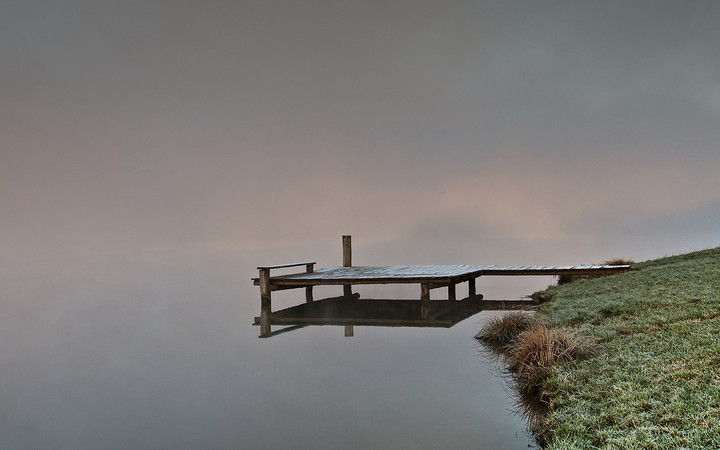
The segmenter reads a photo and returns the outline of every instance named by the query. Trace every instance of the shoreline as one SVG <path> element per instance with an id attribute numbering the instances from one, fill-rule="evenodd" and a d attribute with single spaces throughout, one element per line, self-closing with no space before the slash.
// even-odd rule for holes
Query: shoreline
<path id="1" fill-rule="evenodd" d="M 553 449 L 611 447 L 648 448 L 720 448 L 720 247 L 633 264 L 633 271 L 624 274 L 575 280 L 561 285 L 556 285 L 536 294 L 548 299 L 534 316 L 543 323 L 567 331 L 592 344 L 596 351 L 577 360 L 561 362 L 550 367 L 538 388 L 548 405 L 548 412 L 531 427 L 540 446 Z"/>

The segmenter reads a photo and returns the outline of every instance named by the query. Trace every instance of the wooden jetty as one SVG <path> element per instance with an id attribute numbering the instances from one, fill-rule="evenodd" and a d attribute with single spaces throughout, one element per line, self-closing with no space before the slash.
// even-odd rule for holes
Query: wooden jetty
<path id="1" fill-rule="evenodd" d="M 312 286 L 327 285 L 343 286 L 344 297 L 352 296 L 351 286 L 371 284 L 420 284 L 420 305 L 421 317 L 426 320 L 429 316 L 430 289 L 448 287 L 448 301 L 456 301 L 456 285 L 464 282 L 468 283 L 469 297 L 478 297 L 476 290 L 476 279 L 482 276 L 494 275 L 500 276 L 557 275 L 604 275 L 624 272 L 630 269 L 630 265 L 586 265 L 564 266 L 508 266 L 486 265 L 414 265 L 392 266 L 352 266 L 351 236 L 343 236 L 343 266 L 317 269 L 314 261 L 268 266 L 258 266 L 259 278 L 253 278 L 253 283 L 261 288 L 261 335 L 269 333 L 271 310 L 271 292 L 279 290 L 305 288 L 307 304 L 313 301 Z M 271 276 L 271 270 L 305 266 L 305 272 Z"/>

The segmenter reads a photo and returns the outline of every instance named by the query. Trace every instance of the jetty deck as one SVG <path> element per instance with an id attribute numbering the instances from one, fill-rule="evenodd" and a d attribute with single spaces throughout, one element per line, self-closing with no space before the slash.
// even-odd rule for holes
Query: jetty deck
<path id="1" fill-rule="evenodd" d="M 485 275 L 518 276 L 525 275 L 561 275 L 582 274 L 589 275 L 610 274 L 628 270 L 629 266 L 625 265 L 587 265 L 565 266 L 508 266 L 486 265 L 398 265 L 394 266 L 369 266 L 333 267 L 314 270 L 310 272 L 292 274 L 270 277 L 271 285 L 278 286 L 294 286 L 335 285 L 420 283 L 439 284 L 459 283 Z M 304 262 L 291 265 L 282 265 L 288 267 L 311 264 L 316 264 Z M 269 266 L 269 268 L 278 268 L 281 266 Z M 258 267 L 261 271 L 264 267 Z"/>
<path id="2" fill-rule="evenodd" d="M 255 285 L 261 286 L 265 285 L 267 292 L 278 290 L 306 287 L 308 299 L 311 302 L 311 287 L 322 285 L 340 285 L 345 286 L 375 284 L 421 284 L 421 300 L 430 294 L 428 290 L 443 287 L 449 287 L 448 295 L 450 300 L 455 300 L 455 285 L 464 282 L 469 282 L 469 296 L 475 296 L 475 280 L 482 276 L 577 275 L 604 275 L 628 271 L 630 266 L 626 265 L 587 265 L 565 266 L 520 266 L 474 265 L 407 265 L 385 266 L 347 266 L 314 269 L 314 261 L 274 266 L 259 266 L 260 277 L 253 279 Z M 306 272 L 275 276 L 270 277 L 270 270 L 305 265 Z"/>
<path id="3" fill-rule="evenodd" d="M 428 318 L 430 289 L 448 287 L 448 301 L 456 301 L 456 284 L 468 282 L 468 297 L 483 297 L 476 293 L 476 279 L 482 276 L 577 275 L 608 275 L 630 270 L 630 265 L 585 265 L 563 266 L 508 266 L 486 265 L 404 265 L 382 266 L 352 266 L 350 236 L 343 236 L 343 266 L 315 269 L 315 261 L 268 266 L 258 266 L 259 278 L 253 278 L 253 283 L 261 288 L 261 322 L 269 327 L 271 311 L 271 291 L 288 289 L 305 288 L 307 304 L 313 301 L 313 286 L 330 285 L 343 286 L 345 298 L 352 295 L 351 285 L 386 284 L 420 284 L 421 318 Z M 271 270 L 305 266 L 305 272 L 271 276 Z"/>

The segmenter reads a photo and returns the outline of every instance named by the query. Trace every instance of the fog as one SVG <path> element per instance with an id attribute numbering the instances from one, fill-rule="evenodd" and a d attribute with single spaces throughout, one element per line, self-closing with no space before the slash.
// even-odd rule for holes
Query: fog
<path id="1" fill-rule="evenodd" d="M 591 261 L 613 256 L 644 258 L 716 245 L 720 156 L 716 149 L 720 108 L 717 67 L 713 63 L 720 37 L 712 19 L 719 8 L 714 2 L 605 2 L 596 5 L 561 2 L 541 6 L 530 2 L 373 3 L 333 2 L 237 2 L 125 4 L 72 1 L 56 5 L 32 2 L 2 2 L 2 71 L 0 197 L 3 213 L 1 247 L 14 250 L 195 245 L 240 249 L 327 243 L 343 233 L 389 245 L 418 236 L 428 252 L 447 245 L 470 246 L 480 255 Z"/>
<path id="2" fill-rule="evenodd" d="M 234 398 L 223 396 L 244 361 L 261 359 L 260 350 L 232 350 L 237 341 L 256 337 L 248 325 L 257 300 L 249 281 L 257 265 L 316 259 L 321 267 L 340 264 L 340 235 L 353 235 L 354 264 L 586 264 L 619 256 L 639 260 L 716 246 L 720 243 L 720 151 L 720 72 L 717 64 L 720 4 L 714 1 L 480 2 L 181 1 L 117 2 L 0 1 L 0 306 L 3 310 L 3 419 L 17 444 L 28 432 L 39 433 L 35 444 L 85 442 L 66 434 L 115 422 L 110 441 L 117 443 L 143 420 L 111 415 L 87 422 L 107 402 L 125 401 L 119 411 L 138 410 L 147 392 L 153 392 L 146 431 L 182 429 L 199 416 L 226 432 L 233 412 L 264 429 Z M 495 297 L 519 297 L 553 280 L 481 281 L 478 289 Z M 188 413 L 162 419 L 162 411 L 174 408 Z M 155 437 L 144 442 L 172 444 L 180 441 Z M 72 402 L 61 423 L 50 421 Z M 47 400 L 52 406 L 47 414 L 38 412 Z"/>

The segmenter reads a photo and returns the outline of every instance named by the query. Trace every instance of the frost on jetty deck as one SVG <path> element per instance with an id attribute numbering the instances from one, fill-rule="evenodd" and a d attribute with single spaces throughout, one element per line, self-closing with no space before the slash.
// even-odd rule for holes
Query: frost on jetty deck
<path id="1" fill-rule="evenodd" d="M 451 282 L 455 284 L 477 278 L 483 275 L 526 275 L 609 274 L 627 270 L 630 266 L 590 265 L 566 266 L 500 266 L 492 265 L 486 266 L 464 265 L 401 265 L 397 266 L 367 266 L 335 267 L 319 269 L 309 272 L 270 277 L 271 285 L 278 286 L 296 286 L 331 285 L 427 283 L 433 285 L 438 284 L 448 286 Z M 299 263 L 296 265 L 306 265 L 315 263 Z M 280 266 L 269 266 L 275 268 Z"/>
<path id="2" fill-rule="evenodd" d="M 352 266 L 350 236 L 343 236 L 343 266 L 318 269 L 314 268 L 316 262 L 306 262 L 269 266 L 258 266 L 259 277 L 252 280 L 261 288 L 261 336 L 270 334 L 271 315 L 271 291 L 287 289 L 306 288 L 306 303 L 313 302 L 312 286 L 327 285 L 343 286 L 344 297 L 352 297 L 351 285 L 382 284 L 420 284 L 420 313 L 422 319 L 428 319 L 429 313 L 430 289 L 448 287 L 448 301 L 456 301 L 456 285 L 467 281 L 469 298 L 483 299 L 481 295 L 476 295 L 476 281 L 478 277 L 490 275 L 509 276 L 544 275 L 570 275 L 575 274 L 594 275 L 620 273 L 630 269 L 630 265 L 587 265 L 565 266 L 508 266 L 486 265 L 414 265 L 392 266 Z M 305 272 L 284 275 L 270 276 L 271 270 L 305 266 Z"/>

